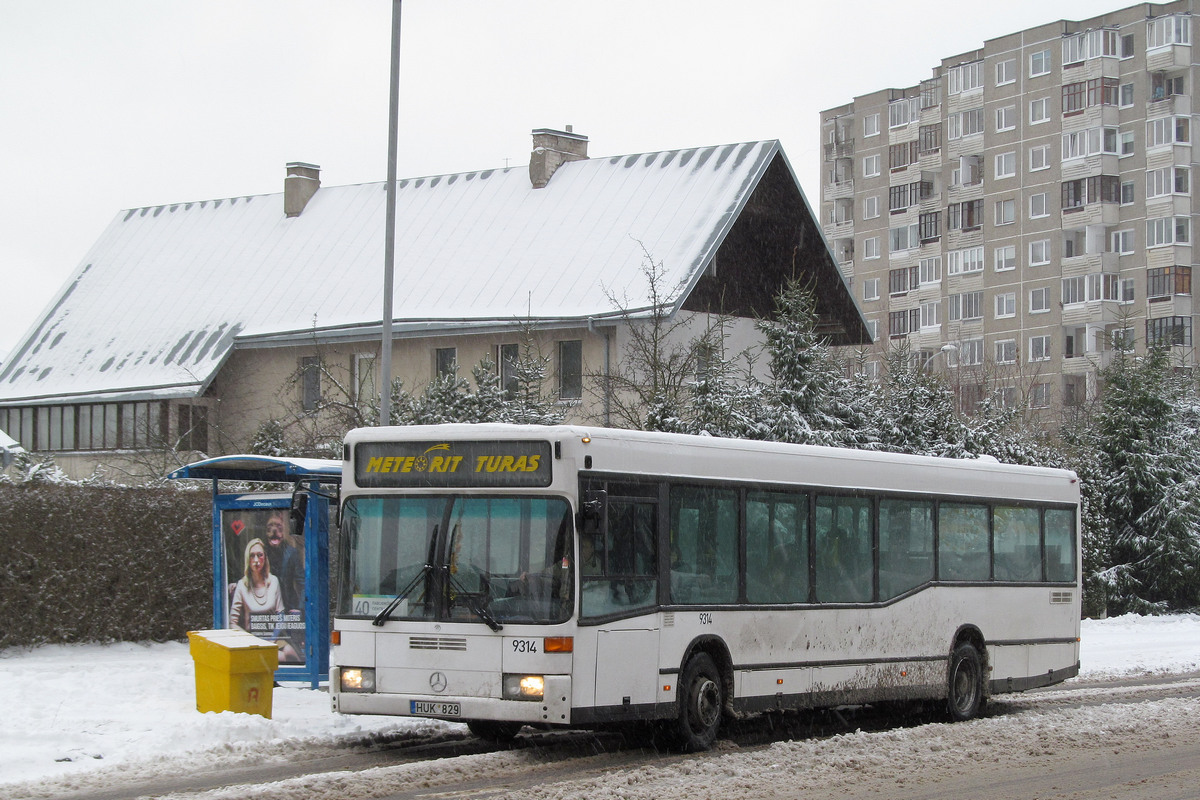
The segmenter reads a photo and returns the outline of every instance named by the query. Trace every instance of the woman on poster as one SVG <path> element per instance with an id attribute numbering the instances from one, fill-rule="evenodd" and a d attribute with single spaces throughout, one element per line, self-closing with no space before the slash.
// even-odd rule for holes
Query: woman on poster
<path id="1" fill-rule="evenodd" d="M 271 573 L 265 543 L 256 537 L 247 544 L 244 555 L 245 568 L 243 577 L 236 583 L 230 607 L 230 619 L 233 625 L 258 637 L 271 640 L 276 639 L 276 631 L 285 609 L 279 579 Z M 294 662 L 298 660 L 297 654 L 286 640 L 279 639 L 280 662 Z"/>

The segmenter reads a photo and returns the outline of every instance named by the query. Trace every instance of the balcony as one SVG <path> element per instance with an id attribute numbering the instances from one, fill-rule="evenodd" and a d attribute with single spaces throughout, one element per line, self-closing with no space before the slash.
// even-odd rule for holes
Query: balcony
<path id="1" fill-rule="evenodd" d="M 1147 52 L 1146 61 L 1146 68 L 1150 71 L 1156 71 L 1187 67 L 1191 66 L 1192 56 L 1190 45 L 1175 44 L 1157 48 Z"/>
<path id="2" fill-rule="evenodd" d="M 1112 274 L 1117 274 L 1120 270 L 1119 253 L 1113 252 L 1099 252 L 1095 253 L 1085 253 L 1067 258 L 1061 258 L 1062 277 L 1073 277 L 1101 272 Z"/>
<path id="3" fill-rule="evenodd" d="M 1111 363 L 1115 352 L 1111 351 L 1093 352 L 1070 356 L 1064 356 L 1061 362 L 1061 372 L 1066 375 L 1073 375 L 1084 374 L 1097 371 Z"/>
<path id="4" fill-rule="evenodd" d="M 824 160 L 827 162 L 832 162 L 840 158 L 852 158 L 854 154 L 854 139 L 852 139 L 831 143 L 824 144 Z"/>
<path id="5" fill-rule="evenodd" d="M 1070 304 L 1062 306 L 1062 325 L 1067 326 L 1083 326 L 1089 324 L 1109 324 L 1118 322 L 1122 315 L 1120 302 L 1108 300 L 1097 300 Z"/>

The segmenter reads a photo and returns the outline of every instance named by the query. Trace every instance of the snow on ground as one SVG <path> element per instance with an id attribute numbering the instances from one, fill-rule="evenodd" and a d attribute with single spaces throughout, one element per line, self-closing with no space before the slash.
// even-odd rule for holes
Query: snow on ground
<path id="1" fill-rule="evenodd" d="M 195 710 L 194 668 L 185 643 L 64 646 L 0 650 L 0 707 L 5 715 L 0 728 L 0 797 L 28 795 L 35 783 L 53 779 L 61 789 L 80 788 L 117 766 L 123 779 L 144 779 L 215 767 L 251 752 L 265 762 L 294 760 L 300 752 L 319 752 L 372 737 L 462 731 L 463 726 L 435 721 L 398 718 L 337 716 L 330 711 L 327 693 L 284 686 L 274 690 L 273 719 L 229 712 L 201 714 Z M 1082 679 L 1102 679 L 1150 673 L 1182 673 L 1200 670 L 1200 615 L 1162 617 L 1128 616 L 1084 623 L 1081 647 Z M 852 744 L 839 758 L 876 759 L 867 750 L 890 747 L 890 737 L 902 737 L 905 751 L 912 750 L 914 737 L 922 742 L 917 748 L 936 752 L 944 726 L 922 726 L 928 730 L 870 735 L 871 744 Z M 1065 741 L 1086 737 L 1099 725 L 1091 708 L 1058 713 L 1050 728 Z M 525 753 L 499 753 L 465 757 L 460 768 L 502 772 L 532 768 Z M 827 742 L 777 743 L 761 758 L 810 761 L 819 749 L 828 763 Z M 1156 702 L 1121 723 L 1135 727 L 1176 715 L 1196 717 L 1195 702 L 1161 709 Z M 337 796 L 345 785 L 317 786 L 322 779 L 306 779 L 305 796 Z M 430 764 L 407 766 L 393 777 L 411 781 L 411 771 L 427 773 L 444 767 Z M 580 796 L 604 796 L 598 786 L 583 783 Z M 698 762 L 660 768 L 704 770 Z M 647 784 L 647 797 L 662 791 Z M 986 722 L 1006 726 L 1012 721 L 1003 719 Z"/>

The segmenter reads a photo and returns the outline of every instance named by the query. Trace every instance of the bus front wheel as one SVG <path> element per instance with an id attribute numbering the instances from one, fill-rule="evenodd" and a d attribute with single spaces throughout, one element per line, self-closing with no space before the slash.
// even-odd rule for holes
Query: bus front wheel
<path id="1" fill-rule="evenodd" d="M 705 653 L 699 653 L 689 660 L 682 673 L 678 689 L 680 715 L 675 722 L 675 740 L 686 753 L 708 750 L 715 740 L 720 726 L 724 703 L 724 689 L 719 670 L 711 657 Z"/>
<path id="2" fill-rule="evenodd" d="M 494 743 L 507 743 L 512 741 L 523 726 L 523 723 L 488 720 L 467 720 L 467 726 L 470 732 L 477 737 Z"/>
<path id="3" fill-rule="evenodd" d="M 966 721 L 977 716 L 983 705 L 983 679 L 982 660 L 979 652 L 973 644 L 963 642 L 956 647 L 952 653 L 950 661 L 947 706 L 950 717 L 955 721 Z"/>

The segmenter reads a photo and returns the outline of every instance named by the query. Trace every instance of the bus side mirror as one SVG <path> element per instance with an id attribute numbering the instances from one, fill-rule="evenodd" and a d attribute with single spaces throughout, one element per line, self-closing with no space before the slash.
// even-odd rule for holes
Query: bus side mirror
<path id="1" fill-rule="evenodd" d="M 292 531 L 293 535 L 303 536 L 305 518 L 307 513 L 308 499 L 307 489 L 298 483 L 293 492 L 291 500 L 291 511 Z"/>
<path id="2" fill-rule="evenodd" d="M 593 490 L 585 493 L 584 498 L 577 516 L 577 527 L 580 532 L 586 534 L 593 534 L 600 533 L 608 494 L 603 490 Z"/>

